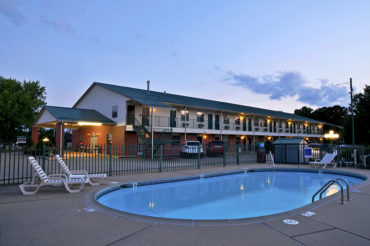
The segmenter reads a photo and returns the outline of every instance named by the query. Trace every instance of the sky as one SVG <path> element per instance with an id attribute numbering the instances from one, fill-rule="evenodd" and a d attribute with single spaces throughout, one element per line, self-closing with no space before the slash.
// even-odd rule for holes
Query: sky
<path id="1" fill-rule="evenodd" d="M 150 80 L 152 90 L 246 105 L 288 112 L 303 106 L 316 107 L 339 105 L 347 106 L 349 102 L 349 79 L 352 77 L 355 93 L 363 92 L 364 85 L 370 85 L 370 0 L 347 1 L 335 0 L 288 1 L 282 0 L 238 1 L 198 0 L 138 1 L 119 0 L 113 1 L 73 0 L 69 1 L 25 0 L 0 0 L 0 76 L 40 82 L 46 88 L 48 105 L 71 107 L 94 81 L 146 89 L 146 81 Z"/>

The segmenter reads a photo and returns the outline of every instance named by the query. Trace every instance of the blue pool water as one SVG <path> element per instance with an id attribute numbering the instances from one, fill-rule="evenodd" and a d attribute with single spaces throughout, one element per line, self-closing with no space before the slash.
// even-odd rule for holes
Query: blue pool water
<path id="1" fill-rule="evenodd" d="M 98 198 L 98 202 L 108 207 L 130 213 L 155 217 L 182 219 L 210 220 L 246 218 L 269 215 L 295 209 L 311 203 L 312 195 L 328 181 L 344 175 L 340 175 L 305 172 L 280 172 L 251 172 L 200 179 L 140 186 L 120 189 L 104 194 Z M 364 180 L 348 176 L 344 176 L 351 186 Z M 330 195 L 338 191 L 338 186 L 332 186 L 325 195 Z"/>

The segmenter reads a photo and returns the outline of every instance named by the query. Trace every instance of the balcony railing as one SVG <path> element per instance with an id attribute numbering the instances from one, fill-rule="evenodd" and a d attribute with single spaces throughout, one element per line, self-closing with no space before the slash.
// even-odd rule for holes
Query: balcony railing
<path id="1" fill-rule="evenodd" d="M 178 128 L 201 129 L 219 130 L 230 131 L 243 131 L 243 124 L 236 124 L 232 122 L 226 124 L 221 121 L 218 123 L 219 129 L 215 129 L 216 123 L 215 121 L 212 122 L 212 126 L 213 127 L 209 128 L 209 123 L 206 118 L 202 123 L 196 119 L 189 119 L 188 121 L 184 121 L 179 118 L 171 119 L 170 117 L 160 116 L 153 116 L 153 126 L 156 127 L 171 128 L 169 127 Z M 269 133 L 290 133 L 290 128 L 281 127 L 277 127 L 275 132 L 273 128 L 269 130 L 269 127 L 264 126 L 248 125 L 247 123 L 246 129 L 249 131 Z M 319 135 L 322 135 L 322 130 L 314 131 L 309 134 L 307 130 L 299 129 L 297 128 L 295 133 L 291 134 Z M 127 123 L 134 121 L 128 118 L 127 118 Z M 149 116 L 149 125 L 151 125 L 151 120 Z M 137 122 L 134 123 L 137 124 Z M 294 132 L 294 130 L 291 131 Z"/>

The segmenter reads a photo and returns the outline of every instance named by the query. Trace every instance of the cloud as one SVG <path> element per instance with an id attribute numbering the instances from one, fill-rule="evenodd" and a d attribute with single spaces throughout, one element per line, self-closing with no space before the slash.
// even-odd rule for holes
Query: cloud
<path id="1" fill-rule="evenodd" d="M 266 75 L 262 77 L 256 77 L 244 74 L 236 74 L 232 72 L 228 72 L 228 76 L 227 80 L 232 82 L 233 85 L 240 86 L 250 90 L 253 92 L 268 95 L 270 99 L 279 100 L 285 97 L 297 97 L 298 102 L 306 103 L 310 105 L 323 106 L 329 106 L 335 104 L 346 104 L 348 95 L 346 87 L 343 86 L 339 87 L 329 84 L 328 80 L 320 79 L 320 87 L 316 88 L 307 85 L 308 83 L 299 72 L 293 71 L 289 71 L 287 72 L 281 72 L 276 75 Z"/>
<path id="2" fill-rule="evenodd" d="M 44 24 L 52 28 L 58 32 L 61 33 L 65 33 L 73 37 L 77 38 L 78 36 L 76 32 L 72 26 L 68 23 L 62 20 L 58 20 L 52 19 L 49 18 L 44 16 L 40 16 L 40 21 Z"/>
<path id="3" fill-rule="evenodd" d="M 12 23 L 17 26 L 21 25 L 24 21 L 25 23 L 25 18 L 23 14 L 17 9 L 17 4 L 15 1 L 9 0 L 1 0 L 0 3 L 0 13 Z"/>

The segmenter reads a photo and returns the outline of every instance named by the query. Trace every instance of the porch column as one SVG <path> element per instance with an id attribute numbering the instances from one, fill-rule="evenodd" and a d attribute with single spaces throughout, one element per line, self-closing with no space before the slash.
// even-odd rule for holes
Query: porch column
<path id="1" fill-rule="evenodd" d="M 60 156 L 63 156 L 64 137 L 64 122 L 62 121 L 58 122 L 57 121 L 56 128 L 56 146 L 59 151 Z"/>
<path id="2" fill-rule="evenodd" d="M 32 127 L 32 132 L 31 130 L 32 134 L 31 132 L 32 137 L 32 141 L 34 145 L 37 145 L 38 141 L 38 127 Z"/>

